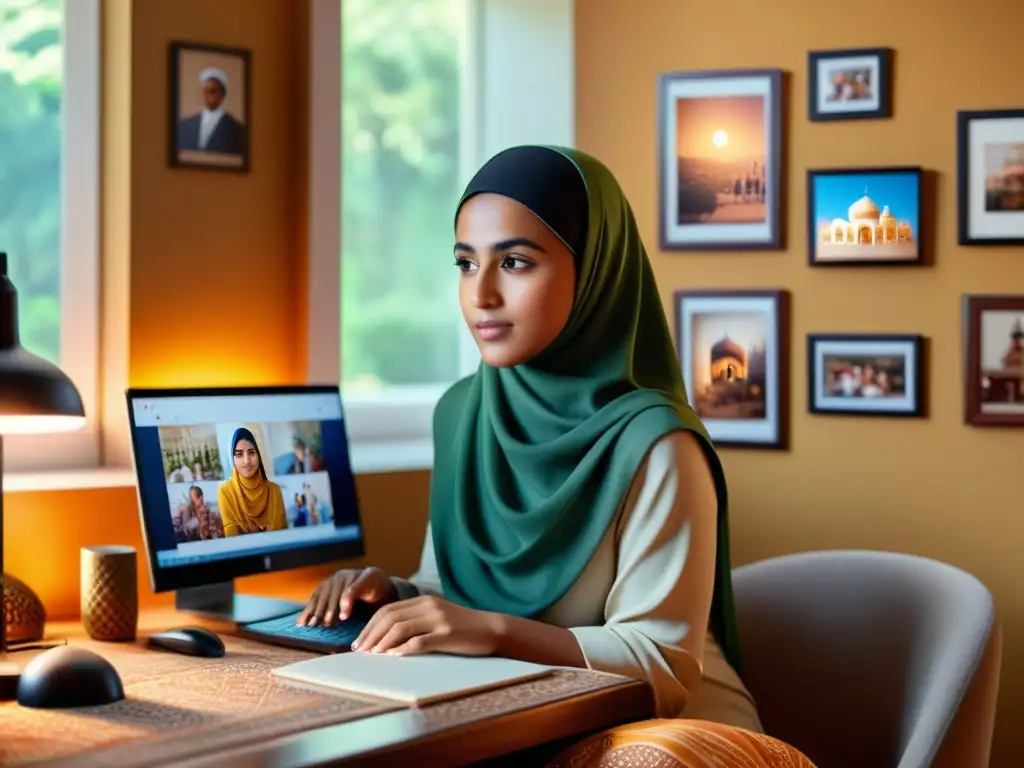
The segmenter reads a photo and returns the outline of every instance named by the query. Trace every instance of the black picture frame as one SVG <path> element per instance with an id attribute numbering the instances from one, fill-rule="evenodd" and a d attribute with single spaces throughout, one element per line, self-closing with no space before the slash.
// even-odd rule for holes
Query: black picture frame
<path id="1" fill-rule="evenodd" d="M 808 265 L 812 267 L 895 267 L 922 266 L 928 263 L 928 218 L 925 208 L 925 192 L 926 174 L 923 168 L 916 166 L 886 166 L 882 167 L 866 167 L 811 169 L 807 171 L 807 191 L 806 198 L 807 212 L 806 227 Z M 860 181 L 855 177 L 881 177 L 890 176 L 912 176 L 915 182 L 914 204 L 916 208 L 916 223 L 909 222 L 910 234 L 913 238 L 914 252 L 910 256 L 885 255 L 905 249 L 906 243 L 872 244 L 822 242 L 823 236 L 818 208 L 817 180 L 828 177 L 851 177 L 851 181 Z M 880 206 L 871 198 L 869 186 L 861 199 L 850 199 L 850 209 L 863 201 L 873 204 L 880 215 L 884 215 L 886 204 L 883 199 Z M 860 238 L 860 228 L 848 214 L 846 238 L 852 233 Z M 903 221 L 896 210 L 893 214 L 896 238 L 902 237 Z M 839 255 L 822 259 L 823 246 L 833 247 Z M 853 250 L 847 258 L 842 255 L 841 248 L 857 248 L 856 253 L 866 253 L 864 257 L 856 258 Z M 834 221 L 829 221 L 830 237 L 836 237 Z M 872 249 L 878 249 L 877 257 L 873 258 Z M 883 226 L 879 218 L 876 227 Z M 879 237 L 876 229 L 873 237 Z"/>
<path id="2" fill-rule="evenodd" d="M 171 168 L 246 174 L 251 171 L 251 100 L 252 54 L 248 49 L 187 41 L 171 41 L 168 50 L 168 163 Z M 199 147 L 202 130 L 202 102 L 198 103 L 190 114 L 182 114 L 183 88 L 189 87 L 187 74 L 194 74 L 197 79 L 191 83 L 197 87 L 196 97 L 201 100 L 207 97 L 202 91 L 210 81 L 219 81 L 225 90 L 223 112 L 203 148 Z M 200 83 L 201 74 L 208 71 L 216 73 Z M 213 144 L 224 151 L 209 149 Z"/>
<path id="3" fill-rule="evenodd" d="M 1017 126 L 1007 126 L 1013 133 L 1004 137 L 1004 143 L 1024 145 L 1024 108 L 980 110 L 966 110 L 957 112 L 957 200 L 958 244 L 965 246 L 991 246 L 999 247 L 1024 245 L 1024 193 L 1017 193 L 1021 207 L 1008 210 L 994 210 L 989 208 L 989 192 L 985 186 L 987 178 L 983 176 L 980 192 L 976 179 L 972 179 L 974 168 L 972 161 L 972 130 L 976 123 L 1013 121 Z M 986 220 L 993 232 L 984 237 L 972 226 L 972 218 Z M 1006 234 L 1005 219 L 992 219 L 993 215 L 999 217 L 1012 216 L 1010 234 Z M 985 198 L 979 211 L 976 198 L 979 193 Z"/>
<path id="4" fill-rule="evenodd" d="M 775 251 L 785 248 L 784 207 L 786 190 L 784 96 L 785 74 L 781 69 L 739 69 L 735 70 L 682 71 L 661 73 L 658 79 L 659 163 L 659 240 L 662 251 Z M 753 205 L 765 205 L 764 219 L 753 221 L 680 221 L 680 163 L 677 124 L 680 101 L 717 96 L 737 98 L 764 97 L 767 115 L 764 119 L 765 149 L 760 171 L 764 176 L 763 184 L 757 178 Z M 702 183 L 695 182 L 693 195 L 707 197 L 709 192 L 715 196 L 715 209 L 721 194 Z M 688 89 L 699 95 L 681 97 L 672 91 Z M 729 83 L 734 87 L 715 90 L 715 83 Z M 694 217 L 710 215 L 702 211 L 686 215 Z M 747 92 L 737 92 L 737 85 L 749 87 Z M 741 187 L 740 197 L 745 197 L 748 190 Z M 672 217 L 668 213 L 669 206 L 676 212 Z M 724 129 L 713 134 L 726 133 Z"/>
<path id="5" fill-rule="evenodd" d="M 893 49 L 884 47 L 809 51 L 808 56 L 808 119 L 812 122 L 830 122 L 850 120 L 887 119 L 893 117 Z M 870 105 L 860 106 L 856 101 L 844 102 L 855 106 L 849 109 L 823 107 L 825 95 L 822 90 L 822 68 L 830 63 L 840 65 L 845 59 L 852 65 L 863 65 L 863 59 L 874 59 L 878 91 L 877 99 L 872 99 Z"/>
<path id="6" fill-rule="evenodd" d="M 898 418 L 924 418 L 927 414 L 926 396 L 927 392 L 926 338 L 919 334 L 810 333 L 807 337 L 807 384 L 808 412 L 817 415 L 829 415 Z M 851 350 L 845 353 L 854 359 L 861 357 L 885 357 L 899 354 L 891 349 L 901 347 L 907 357 L 904 368 L 904 378 L 912 377 L 905 387 L 904 404 L 902 408 L 881 394 L 873 397 L 853 394 L 846 396 L 828 396 L 821 392 L 824 377 L 819 365 L 819 348 L 828 345 L 838 350 L 857 346 L 870 348 L 873 344 L 881 349 L 876 352 Z M 876 379 L 871 386 L 881 393 L 885 391 Z M 829 405 L 826 400 L 840 401 Z M 882 407 L 885 402 L 893 405 Z M 884 351 L 887 346 L 891 351 Z"/>
<path id="7" fill-rule="evenodd" d="M 788 451 L 790 430 L 790 292 L 784 289 L 750 289 L 726 288 L 718 289 L 676 290 L 673 299 L 675 319 L 674 328 L 677 355 L 691 405 L 700 417 L 716 447 Z M 695 304 L 697 313 L 714 314 L 716 310 L 727 315 L 755 311 L 759 305 L 770 320 L 770 328 L 766 328 L 763 353 L 765 368 L 765 418 L 737 426 L 743 419 L 719 418 L 702 411 L 701 390 L 695 383 L 693 374 L 694 360 L 692 351 L 693 331 L 691 308 Z M 743 427 L 747 427 L 747 434 L 743 434 Z M 747 305 L 743 311 L 738 308 Z"/>

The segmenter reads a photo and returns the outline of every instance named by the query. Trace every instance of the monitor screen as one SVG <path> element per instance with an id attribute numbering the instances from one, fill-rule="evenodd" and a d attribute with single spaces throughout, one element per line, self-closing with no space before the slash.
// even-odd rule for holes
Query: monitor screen
<path id="1" fill-rule="evenodd" d="M 362 554 L 362 533 L 339 391 L 325 386 L 252 390 L 129 390 L 128 397 L 143 529 L 155 591 L 214 583 L 250 574 L 319 563 Z"/>

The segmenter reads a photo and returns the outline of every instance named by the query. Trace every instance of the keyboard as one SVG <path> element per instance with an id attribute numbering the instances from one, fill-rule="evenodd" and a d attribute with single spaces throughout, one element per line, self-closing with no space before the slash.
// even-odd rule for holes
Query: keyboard
<path id="1" fill-rule="evenodd" d="M 344 621 L 334 621 L 331 626 L 297 626 L 296 621 L 301 611 L 270 619 L 239 625 L 237 633 L 248 638 L 275 645 L 323 653 L 336 653 L 348 651 L 374 612 L 370 607 L 358 602 L 352 615 Z"/>

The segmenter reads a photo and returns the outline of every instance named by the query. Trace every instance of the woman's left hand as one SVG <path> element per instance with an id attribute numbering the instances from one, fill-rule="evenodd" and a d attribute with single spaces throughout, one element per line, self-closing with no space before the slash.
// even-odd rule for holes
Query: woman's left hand
<path id="1" fill-rule="evenodd" d="M 375 653 L 390 653 L 396 655 L 410 655 L 434 652 L 474 656 L 486 656 L 495 654 L 499 643 L 501 615 L 463 607 L 434 596 L 422 596 L 384 605 L 374 614 L 353 645 L 354 650 Z"/>

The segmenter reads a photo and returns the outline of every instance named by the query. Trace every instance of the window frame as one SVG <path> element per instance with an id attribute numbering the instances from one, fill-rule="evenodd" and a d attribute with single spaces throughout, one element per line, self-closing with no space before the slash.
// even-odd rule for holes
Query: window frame
<path id="1" fill-rule="evenodd" d="M 465 184 L 486 158 L 505 147 L 524 142 L 573 145 L 575 140 L 574 0 L 466 0 L 468 31 L 465 42 L 461 88 L 460 173 Z M 310 9 L 308 237 L 307 380 L 311 383 L 340 384 L 341 324 L 341 166 L 341 0 L 312 0 Z M 360 474 L 431 468 L 433 459 L 432 418 L 437 401 L 449 385 L 394 387 L 375 393 L 342 392 L 354 471 Z M 522 57 L 508 58 L 505 44 L 510 34 L 518 39 L 541 38 L 535 48 L 544 51 L 524 64 Z M 467 329 L 460 336 L 461 376 L 473 372 L 480 358 Z M 536 117 L 530 125 L 523 126 L 522 113 Z"/>
<path id="2" fill-rule="evenodd" d="M 63 63 L 61 104 L 62 120 L 61 206 L 60 367 L 73 381 L 81 394 L 87 423 L 77 432 L 46 435 L 9 435 L 4 438 L 4 468 L 7 473 L 96 469 L 101 461 L 101 441 L 99 409 L 100 338 L 100 210 L 101 13 L 100 0 L 63 0 Z"/>

